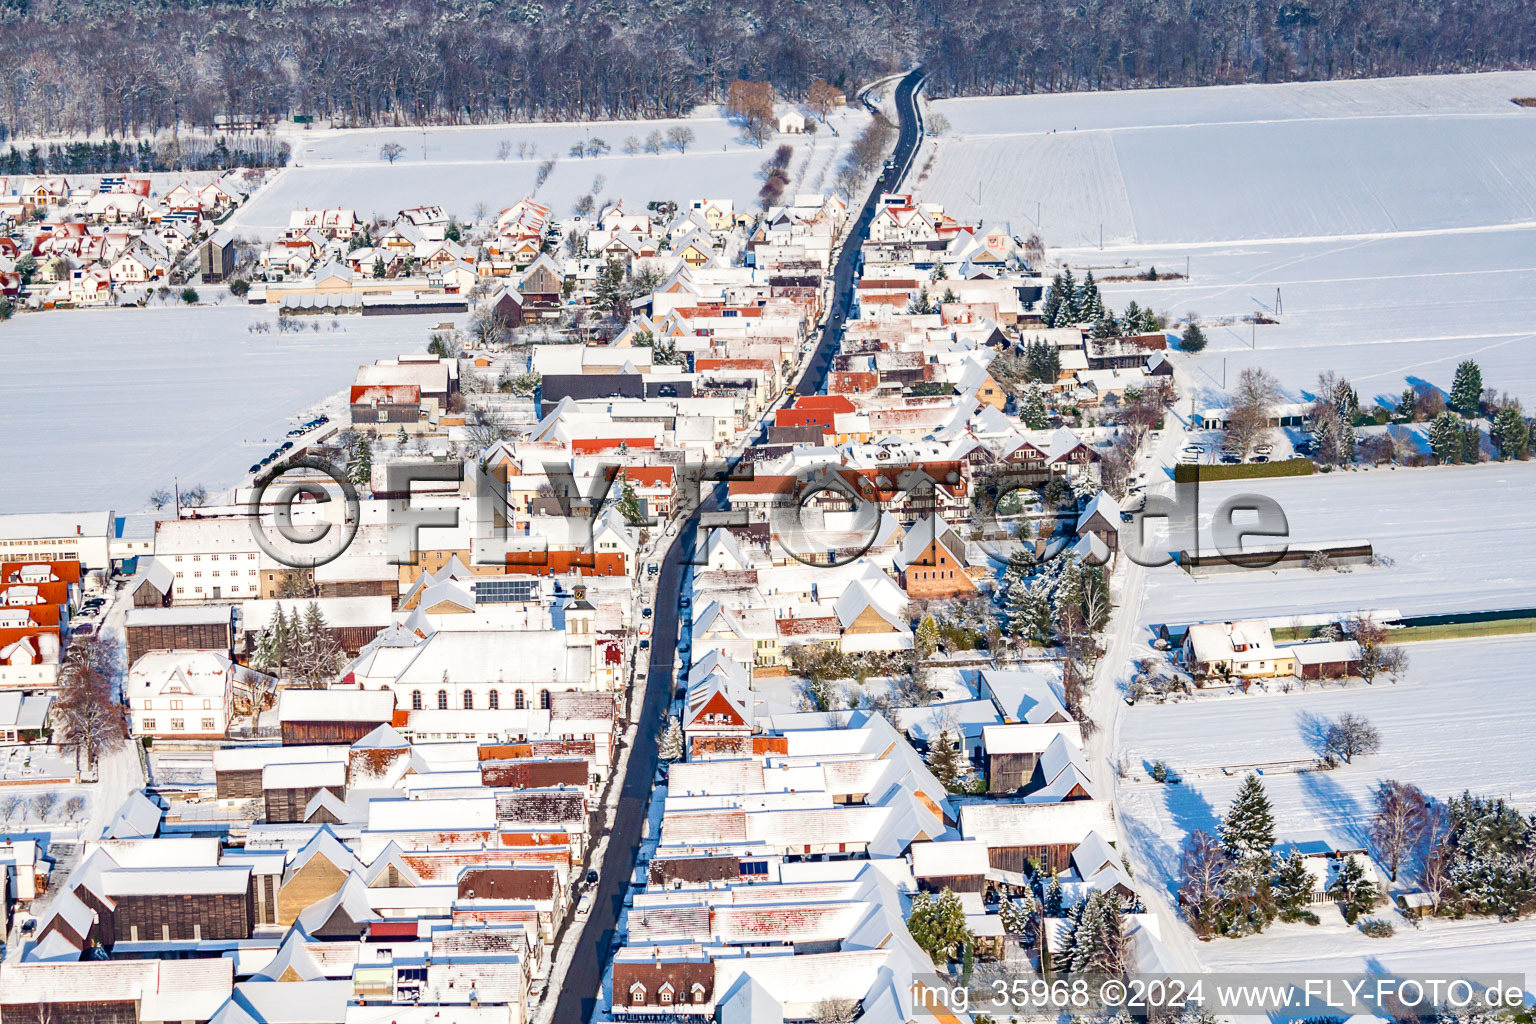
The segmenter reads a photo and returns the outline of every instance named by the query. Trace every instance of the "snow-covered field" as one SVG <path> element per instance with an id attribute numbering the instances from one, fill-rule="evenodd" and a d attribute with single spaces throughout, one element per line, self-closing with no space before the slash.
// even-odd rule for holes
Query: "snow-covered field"
<path id="1" fill-rule="evenodd" d="M 1381 732 L 1382 752 L 1326 772 L 1266 774 L 1263 784 L 1275 810 L 1277 838 L 1282 842 L 1324 838 L 1339 846 L 1367 849 L 1372 790 L 1385 778 L 1411 782 L 1440 799 L 1470 791 L 1507 797 L 1526 811 L 1536 807 L 1536 782 L 1529 769 L 1529 737 L 1536 723 L 1529 695 L 1529 666 L 1536 657 L 1536 636 L 1410 644 L 1410 671 L 1400 684 L 1201 700 L 1163 706 L 1138 705 L 1125 711 L 1120 733 L 1122 749 L 1133 764 L 1163 759 L 1178 771 L 1315 757 L 1318 724 L 1349 711 L 1366 716 Z M 1198 957 L 1207 969 L 1328 970 L 1382 969 L 1364 961 L 1375 957 L 1390 970 L 1528 970 L 1536 943 L 1536 923 L 1428 922 L 1422 932 L 1400 925 L 1397 937 L 1373 940 L 1346 926 L 1332 908 L 1318 908 L 1326 923 L 1319 929 L 1281 924 L 1265 936 L 1197 945 Z M 1183 838 L 1196 828 L 1212 832 L 1244 777 L 1199 774 L 1176 785 L 1122 785 L 1118 792 L 1120 824 L 1134 845 L 1140 878 L 1173 898 Z"/>
<path id="2" fill-rule="evenodd" d="M 1275 499 L 1285 513 L 1292 542 L 1369 540 L 1390 566 L 1352 566 L 1348 572 L 1297 569 L 1227 572 L 1194 578 L 1172 565 L 1150 570 L 1146 576 L 1145 624 L 1227 618 L 1395 608 L 1407 615 L 1531 606 L 1531 580 L 1536 577 L 1536 549 L 1520 539 L 1530 518 L 1530 496 L 1536 492 L 1536 461 L 1418 469 L 1382 469 L 1200 485 L 1199 495 L 1203 545 L 1210 546 L 1209 519 L 1226 498 L 1253 493 Z"/>
<path id="3" fill-rule="evenodd" d="M 1208 350 L 1194 361 L 1189 383 L 1204 402 L 1219 393 L 1224 359 L 1229 383 L 1248 364 L 1274 371 L 1293 397 L 1300 397 L 1321 370 L 1332 369 L 1356 382 L 1363 398 L 1399 394 L 1409 378 L 1447 387 L 1458 358 L 1477 357 L 1489 384 L 1536 402 L 1536 364 L 1522 354 L 1532 341 L 1536 291 L 1536 112 L 1513 104 L 1510 97 L 1536 93 L 1536 71 L 1478 75 L 938 101 L 954 130 L 936 142 L 934 166 L 919 192 L 963 217 L 1005 222 L 1019 236 L 1038 230 L 1055 256 L 1103 276 L 1128 267 L 1192 272 L 1189 281 L 1108 284 L 1105 299 L 1118 309 L 1131 299 L 1177 317 L 1195 309 L 1208 322 L 1275 309 L 1277 287 L 1283 307 L 1280 325 L 1210 327 Z"/>
<path id="4" fill-rule="evenodd" d="M 251 333 L 249 323 L 275 320 L 275 309 L 258 307 L 214 307 L 59 311 L 18 317 L 0 328 L 6 352 L 0 404 L 14 437 L 0 454 L 0 512 L 114 509 L 120 513 L 144 508 L 149 494 L 177 477 L 184 488 L 200 483 L 214 491 L 231 486 L 282 438 L 298 414 L 350 386 L 358 364 L 423 348 L 439 316 L 347 318 L 319 319 L 320 332 Z"/>
<path id="5" fill-rule="evenodd" d="M 1400 683 L 1211 697 L 1161 706 L 1143 703 L 1120 711 L 1115 750 L 1135 770 L 1163 759 L 1185 778 L 1179 785 L 1124 782 L 1117 789 L 1117 811 L 1139 879 L 1172 900 L 1183 839 L 1194 829 L 1212 831 L 1243 779 L 1243 771 L 1222 775 L 1222 768 L 1317 758 L 1319 728 L 1348 711 L 1365 716 L 1381 731 L 1382 751 L 1327 772 L 1266 772 L 1264 784 L 1275 810 L 1277 838 L 1299 842 L 1321 838 L 1340 846 L 1367 847 L 1372 791 L 1383 779 L 1400 779 L 1443 799 L 1465 790 L 1506 797 L 1525 810 L 1536 808 L 1528 740 L 1536 721 L 1529 693 L 1529 667 L 1536 659 L 1536 635 L 1405 644 L 1411 665 Z M 1270 496 L 1284 508 L 1294 540 L 1369 539 L 1391 564 L 1317 573 L 1306 570 L 1234 572 L 1195 579 L 1171 566 L 1147 571 L 1137 650 L 1149 654 L 1152 623 L 1391 608 L 1410 613 L 1528 606 L 1536 557 L 1513 538 L 1528 517 L 1527 499 L 1536 484 L 1536 463 L 1357 472 L 1201 486 L 1202 521 L 1227 497 L 1247 492 Z M 1181 928 L 1178 943 L 1207 970 L 1326 971 L 1528 970 L 1536 940 L 1536 923 L 1430 921 L 1418 930 L 1399 920 L 1397 936 L 1383 940 L 1367 938 L 1324 906 L 1322 926 L 1279 925 L 1259 937 L 1194 944 Z"/>
<path id="6" fill-rule="evenodd" d="M 762 148 L 743 138 L 739 128 L 712 110 L 685 120 L 540 124 L 404 129 L 325 130 L 293 133 L 294 162 L 233 217 L 229 226 L 244 234 L 270 235 L 288 226 L 290 212 L 297 208 L 350 207 L 363 216 L 391 216 L 400 209 L 435 203 L 466 221 L 480 202 L 494 212 L 531 193 L 560 216 L 568 216 L 577 199 L 592 192 L 596 177 L 605 179 L 595 195 L 643 208 L 651 199 L 681 202 L 695 198 L 727 198 L 751 206 L 762 183 L 756 173 L 773 148 L 784 142 L 794 147 L 792 192 L 831 189 L 844 149 L 868 121 L 861 109 L 845 109 L 828 118 L 835 135 L 824 126 L 816 134 L 774 136 Z M 681 125 L 692 128 L 698 138 L 683 152 L 625 154 L 625 141 Z M 572 144 L 600 137 L 612 150 L 602 157 L 576 158 L 567 155 Z M 392 166 L 380 158 L 380 148 L 389 142 L 403 145 L 405 151 Z M 547 157 L 557 160 L 546 184 L 536 189 L 537 168 Z M 503 141 L 510 147 L 507 159 L 498 157 Z M 533 151 L 520 158 L 519 147 L 526 145 Z"/>

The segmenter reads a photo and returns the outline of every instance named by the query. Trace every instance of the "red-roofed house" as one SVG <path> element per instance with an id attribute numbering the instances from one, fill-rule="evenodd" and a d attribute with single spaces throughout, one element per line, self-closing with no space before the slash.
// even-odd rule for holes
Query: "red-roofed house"
<path id="1" fill-rule="evenodd" d="M 355 426 L 378 423 L 416 425 L 421 419 L 420 387 L 413 385 L 353 385 L 350 393 L 351 419 Z"/>

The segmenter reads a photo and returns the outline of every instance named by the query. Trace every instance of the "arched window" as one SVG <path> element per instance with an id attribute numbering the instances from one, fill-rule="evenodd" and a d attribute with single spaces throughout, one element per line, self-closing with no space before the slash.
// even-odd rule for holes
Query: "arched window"
<path id="1" fill-rule="evenodd" d="M 441 710 L 448 710 L 448 692 L 444 689 L 437 692 L 437 707 Z"/>
<path id="2" fill-rule="evenodd" d="M 463 692 L 463 708 L 467 710 L 473 709 L 474 705 L 474 700 L 473 693 L 471 689 L 466 688 Z"/>
<path id="3" fill-rule="evenodd" d="M 420 710 L 423 706 L 423 699 L 421 690 L 413 690 L 411 698 L 411 707 L 415 710 Z"/>
<path id="4" fill-rule="evenodd" d="M 525 695 L 523 690 L 518 689 L 514 691 L 514 708 L 519 710 L 526 709 Z"/>
<path id="5" fill-rule="evenodd" d="M 491 690 L 488 695 L 488 707 L 494 710 L 499 708 L 499 692 L 496 690 Z"/>
<path id="6" fill-rule="evenodd" d="M 550 709 L 551 703 L 550 691 L 546 689 L 540 691 L 540 709 L 545 710 Z"/>

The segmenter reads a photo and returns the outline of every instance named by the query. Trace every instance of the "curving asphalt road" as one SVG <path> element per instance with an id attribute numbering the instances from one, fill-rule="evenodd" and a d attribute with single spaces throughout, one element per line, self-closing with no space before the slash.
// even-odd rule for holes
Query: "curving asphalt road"
<path id="1" fill-rule="evenodd" d="M 636 744 L 629 757 L 591 911 L 582 931 L 579 949 L 563 981 L 553 1016 L 554 1024 L 587 1024 L 593 1015 L 605 966 L 613 950 L 616 924 L 638 855 L 641 835 L 658 763 L 658 740 L 665 725 L 670 702 L 679 629 L 677 598 L 688 566 L 682 554 L 693 551 L 702 513 L 719 509 L 724 485 L 718 485 L 683 524 L 677 539 L 662 557 L 645 694 L 637 723 Z M 833 297 L 820 339 L 795 385 L 801 395 L 822 389 L 851 307 L 857 262 L 881 193 L 898 189 L 908 173 L 922 136 L 921 114 L 915 99 L 924 78 L 920 67 L 902 77 L 895 92 L 900 128 L 890 167 L 875 184 L 843 246 L 834 269 Z"/>

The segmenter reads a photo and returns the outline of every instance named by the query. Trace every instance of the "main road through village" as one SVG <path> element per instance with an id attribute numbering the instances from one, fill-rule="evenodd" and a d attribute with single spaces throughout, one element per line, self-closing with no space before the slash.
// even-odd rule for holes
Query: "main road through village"
<path id="1" fill-rule="evenodd" d="M 586 1024 L 592 1018 L 606 962 L 614 950 L 618 915 L 634 869 L 658 761 L 658 743 L 674 688 L 673 673 L 679 630 L 677 598 L 695 546 L 702 514 L 720 509 L 722 483 L 704 497 L 683 525 L 661 564 L 645 693 L 638 719 L 634 748 L 630 753 L 591 910 L 576 953 L 561 984 L 553 1017 L 555 1024 Z M 898 189 L 910 170 L 923 132 L 916 98 L 924 77 L 919 67 L 901 78 L 894 93 L 900 131 L 892 158 L 865 201 L 841 249 L 833 272 L 833 296 L 818 344 L 806 362 L 795 388 L 800 395 L 821 390 L 851 309 L 857 263 L 882 193 Z"/>

